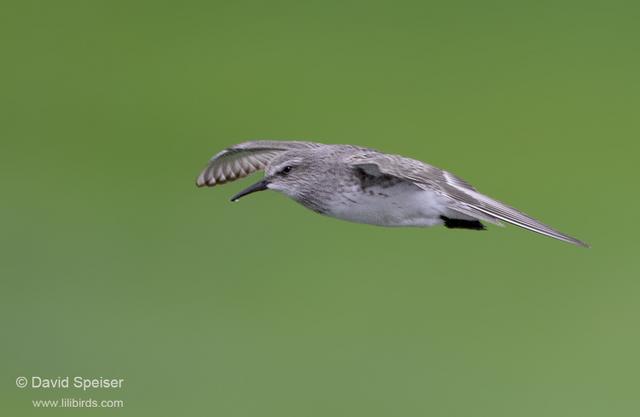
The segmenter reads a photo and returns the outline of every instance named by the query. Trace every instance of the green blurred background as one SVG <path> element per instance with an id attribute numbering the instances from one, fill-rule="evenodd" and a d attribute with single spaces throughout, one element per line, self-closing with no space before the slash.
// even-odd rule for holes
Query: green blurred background
<path id="1" fill-rule="evenodd" d="M 629 1 L 430 2 L 282 1 L 3 1 L 0 7 L 0 255 L 0 415 L 263 416 L 506 416 L 640 416 L 640 370 L 637 161 L 640 126 L 640 5 Z M 511 227 L 481 233 L 443 229 L 388 229 L 348 223 L 319 216 L 274 193 L 262 193 L 232 205 L 227 199 L 254 179 L 214 189 L 196 189 L 194 179 L 211 155 L 234 143 L 257 138 L 297 139 L 360 144 L 421 159 L 454 172 L 486 192 L 594 245 L 588 251 Z M 90 391 L 17 389 L 14 380 L 20 376 L 125 377 L 124 389 Z M 37 410 L 30 400 L 63 397 L 123 399 L 124 409 Z"/>

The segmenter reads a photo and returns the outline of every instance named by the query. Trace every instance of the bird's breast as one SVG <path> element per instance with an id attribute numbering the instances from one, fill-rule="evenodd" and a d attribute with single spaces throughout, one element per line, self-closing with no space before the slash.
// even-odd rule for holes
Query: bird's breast
<path id="1" fill-rule="evenodd" d="M 412 184 L 400 183 L 389 186 L 375 185 L 364 187 L 359 186 L 345 187 L 339 192 L 334 194 L 323 208 L 324 214 L 348 221 L 384 226 L 430 226 L 441 223 L 440 215 L 445 212 L 446 208 L 445 202 L 441 196 L 432 191 L 422 189 Z"/>

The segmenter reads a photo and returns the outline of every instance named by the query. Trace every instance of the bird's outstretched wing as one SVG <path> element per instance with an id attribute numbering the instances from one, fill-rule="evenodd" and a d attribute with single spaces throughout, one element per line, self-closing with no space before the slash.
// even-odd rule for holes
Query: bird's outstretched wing
<path id="1" fill-rule="evenodd" d="M 208 186 L 213 186 L 230 182 L 248 175 L 256 171 L 264 169 L 267 164 L 277 155 L 282 152 L 293 149 L 321 147 L 322 144 L 312 142 L 294 141 L 280 141 L 258 140 L 254 141 L 244 142 L 227 148 L 213 156 L 206 167 L 197 178 L 196 183 L 197 187 Z"/>
<path id="2" fill-rule="evenodd" d="M 543 235 L 588 248 L 589 245 L 577 239 L 562 233 L 507 205 L 478 192 L 473 186 L 453 174 L 417 160 L 395 155 L 384 154 L 376 152 L 364 152 L 359 154 L 352 155 L 346 162 L 350 164 L 356 169 L 361 169 L 370 175 L 387 175 L 411 182 L 422 188 L 432 190 L 444 196 L 450 200 L 452 210 L 483 220 L 495 223 L 501 220 Z"/>

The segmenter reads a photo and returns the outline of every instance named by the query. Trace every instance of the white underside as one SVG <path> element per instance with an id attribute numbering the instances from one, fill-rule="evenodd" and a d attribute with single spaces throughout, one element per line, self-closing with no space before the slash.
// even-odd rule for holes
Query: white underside
<path id="1" fill-rule="evenodd" d="M 326 214 L 341 219 L 354 222 L 385 226 L 407 226 L 425 227 L 443 224 L 440 215 L 462 219 L 471 219 L 471 218 L 448 209 L 448 202 L 446 198 L 432 191 L 421 190 L 411 185 L 398 184 L 388 188 L 370 187 L 363 194 L 359 189 L 342 195 L 346 198 L 339 203 L 332 205 Z"/>

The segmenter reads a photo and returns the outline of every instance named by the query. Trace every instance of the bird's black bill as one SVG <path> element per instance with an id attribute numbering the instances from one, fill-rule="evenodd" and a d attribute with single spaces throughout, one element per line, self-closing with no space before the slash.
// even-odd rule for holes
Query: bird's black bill
<path id="1" fill-rule="evenodd" d="M 268 189 L 268 183 L 266 180 L 262 180 L 248 187 L 231 198 L 231 201 L 234 202 L 243 197 L 247 195 L 255 192 L 262 191 Z"/>

